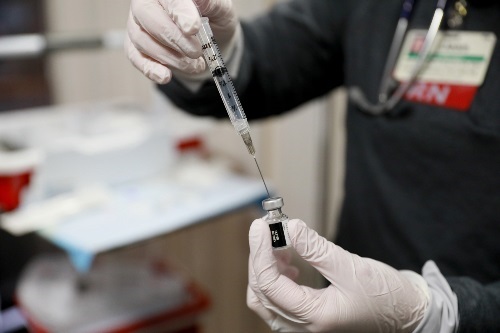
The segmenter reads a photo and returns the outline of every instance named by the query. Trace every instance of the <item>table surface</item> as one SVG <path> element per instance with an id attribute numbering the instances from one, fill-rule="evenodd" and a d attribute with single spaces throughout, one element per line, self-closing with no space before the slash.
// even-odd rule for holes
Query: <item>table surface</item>
<path id="1" fill-rule="evenodd" d="M 85 273 L 90 267 L 95 254 L 131 244 L 160 235 L 169 233 L 252 204 L 257 204 L 266 197 L 265 189 L 260 180 L 229 173 L 209 184 L 192 184 L 157 178 L 125 184 L 111 188 L 111 200 L 104 206 L 89 210 L 68 218 L 64 222 L 39 231 L 39 234 L 68 252 L 76 268 Z"/>

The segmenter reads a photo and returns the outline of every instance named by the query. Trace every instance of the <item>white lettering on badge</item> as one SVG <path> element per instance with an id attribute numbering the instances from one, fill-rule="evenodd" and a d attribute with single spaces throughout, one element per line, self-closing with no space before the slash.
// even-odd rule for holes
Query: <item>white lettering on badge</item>
<path id="1" fill-rule="evenodd" d="M 406 94 L 406 98 L 413 100 L 434 104 L 443 105 L 445 104 L 448 98 L 451 91 L 451 87 L 447 85 L 430 84 L 424 82 L 420 82 L 413 85 Z"/>

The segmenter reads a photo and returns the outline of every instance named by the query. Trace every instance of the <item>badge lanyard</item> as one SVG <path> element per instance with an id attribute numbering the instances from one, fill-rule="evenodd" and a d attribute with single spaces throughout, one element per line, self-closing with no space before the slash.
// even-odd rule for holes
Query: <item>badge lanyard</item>
<path id="1" fill-rule="evenodd" d="M 443 18 L 447 0 L 438 0 L 434 14 L 426 35 L 422 46 L 418 53 L 417 61 L 411 73 L 409 80 L 398 85 L 394 92 L 389 97 L 388 93 L 393 82 L 391 75 L 408 26 L 409 19 L 415 5 L 415 0 L 405 0 L 402 9 L 400 17 L 393 39 L 388 57 L 385 66 L 379 92 L 379 100 L 377 104 L 372 104 L 365 96 L 363 92 L 359 87 L 355 86 L 349 89 L 349 99 L 363 111 L 372 115 L 380 115 L 389 112 L 403 97 L 415 81 L 419 73 L 422 69 L 433 45 Z"/>

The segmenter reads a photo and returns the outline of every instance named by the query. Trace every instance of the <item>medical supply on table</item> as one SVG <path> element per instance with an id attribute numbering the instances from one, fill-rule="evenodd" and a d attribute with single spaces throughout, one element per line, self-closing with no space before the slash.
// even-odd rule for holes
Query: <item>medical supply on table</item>
<path id="1" fill-rule="evenodd" d="M 106 332 L 110 333 L 138 331 L 145 332 L 199 332 L 198 317 L 210 307 L 210 296 L 183 272 L 164 260 L 152 259 L 136 251 L 125 253 L 116 253 L 98 258 L 90 271 L 85 275 L 86 287 L 80 288 L 82 275 L 74 269 L 67 257 L 61 254 L 41 255 L 31 260 L 21 275 L 16 290 L 18 306 L 28 321 L 30 332 L 36 333 L 57 332 L 75 333 Z"/>
<path id="2" fill-rule="evenodd" d="M 33 171 L 41 162 L 43 158 L 42 154 L 35 149 L 25 149 L 16 147 L 2 140 L 0 135 L 0 213 L 11 211 L 17 208 L 21 202 L 21 193 L 30 185 Z"/>
<path id="3" fill-rule="evenodd" d="M 119 99 L 105 101 L 44 107 L 6 112 L 0 114 L 0 143 L 11 148 L 0 151 L 0 175 L 10 164 L 13 171 L 18 163 L 20 171 L 28 169 L 20 168 L 21 164 L 33 165 L 30 184 L 19 199 L 21 204 L 28 204 L 96 184 L 112 185 L 144 178 L 164 172 L 174 166 L 177 157 L 166 116 L 133 101 Z"/>
<path id="4" fill-rule="evenodd" d="M 197 35 L 202 47 L 203 56 L 210 70 L 231 122 L 237 132 L 242 138 L 247 149 L 254 159 L 269 197 L 269 192 L 256 158 L 256 153 L 250 133 L 249 125 L 241 104 L 217 44 L 209 24 L 209 20 L 206 16 L 201 18 L 202 25 Z"/>
<path id="5" fill-rule="evenodd" d="M 289 237 L 288 228 L 288 217 L 283 213 L 281 209 L 284 204 L 283 198 L 279 197 L 275 197 L 271 198 L 268 198 L 262 201 L 262 208 L 268 212 L 264 219 L 269 225 L 271 233 L 272 244 L 273 250 L 278 250 L 285 249 L 291 246 L 291 242 Z"/>

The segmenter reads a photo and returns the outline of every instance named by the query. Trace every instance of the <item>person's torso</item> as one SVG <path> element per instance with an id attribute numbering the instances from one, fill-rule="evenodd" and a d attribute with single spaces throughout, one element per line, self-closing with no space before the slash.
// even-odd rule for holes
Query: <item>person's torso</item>
<path id="1" fill-rule="evenodd" d="M 347 140 L 346 191 L 337 242 L 346 249 L 355 253 L 383 261 L 400 269 L 419 270 L 426 260 L 433 259 L 446 275 L 467 275 L 483 281 L 490 281 L 500 276 L 500 43 L 496 43 L 483 84 L 479 88 L 469 108 L 461 111 L 429 104 L 401 101 L 389 115 L 369 116 L 350 103 L 347 120 L 348 136 Z M 401 0 L 362 1 L 348 21 L 344 37 L 346 86 L 359 86 L 371 101 L 376 100 L 383 69 L 399 14 Z M 487 6 L 476 6 L 472 1 L 460 30 L 493 32 L 500 38 L 500 2 Z M 408 29 L 428 29 L 435 7 L 435 0 L 423 0 L 418 2 Z"/>

